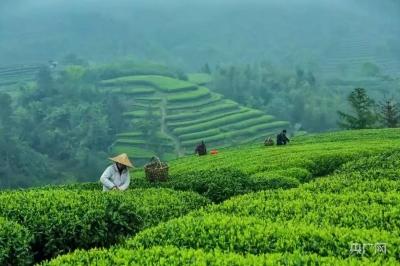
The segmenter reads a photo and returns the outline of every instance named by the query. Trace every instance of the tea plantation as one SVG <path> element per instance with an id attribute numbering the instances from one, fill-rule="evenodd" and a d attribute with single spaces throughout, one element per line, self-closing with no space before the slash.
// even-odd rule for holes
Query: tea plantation
<path id="1" fill-rule="evenodd" d="M 141 168 L 133 171 L 131 189 L 125 192 L 102 193 L 100 184 L 92 183 L 37 188 L 26 190 L 0 192 L 0 265 L 31 265 L 35 263 L 42 265 L 398 265 L 400 261 L 400 185 L 400 129 L 384 129 L 339 132 L 295 137 L 287 147 L 264 147 L 260 143 L 223 149 L 218 154 L 201 157 L 190 156 L 170 161 L 170 180 L 160 183 L 148 183 Z"/>
<path id="2" fill-rule="evenodd" d="M 128 111 L 124 114 L 126 119 L 137 126 L 136 131 L 120 133 L 114 147 L 116 153 L 122 151 L 126 152 L 138 163 L 144 162 L 156 154 L 165 159 L 173 159 L 181 155 L 193 153 L 196 145 L 202 140 L 212 147 L 220 148 L 226 146 L 248 143 L 255 140 L 262 141 L 267 134 L 272 134 L 281 128 L 289 126 L 287 121 L 277 121 L 274 117 L 267 115 L 261 111 L 243 107 L 233 101 L 226 99 L 221 95 L 210 91 L 205 85 L 211 82 L 211 78 L 208 74 L 195 73 L 188 75 L 188 81 L 181 80 L 167 76 L 159 75 L 129 75 L 101 81 L 98 86 L 103 90 L 122 96 Z M 156 132 L 151 136 L 145 132 L 149 129 Z M 150 123 L 149 128 L 140 130 L 141 126 Z"/>

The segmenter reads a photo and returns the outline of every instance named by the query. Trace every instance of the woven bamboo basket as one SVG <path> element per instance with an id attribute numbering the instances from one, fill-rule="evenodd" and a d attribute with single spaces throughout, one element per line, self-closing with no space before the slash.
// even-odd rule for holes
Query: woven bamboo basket
<path id="1" fill-rule="evenodd" d="M 150 162 L 148 163 L 144 166 L 145 174 L 147 179 L 152 182 L 157 181 L 165 181 L 168 179 L 169 167 L 166 162 L 161 162 L 159 158 L 155 156 L 151 158 Z"/>

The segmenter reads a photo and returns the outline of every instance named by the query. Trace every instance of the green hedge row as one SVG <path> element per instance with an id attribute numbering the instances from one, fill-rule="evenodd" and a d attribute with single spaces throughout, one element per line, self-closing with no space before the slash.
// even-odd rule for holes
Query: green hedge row
<path id="1" fill-rule="evenodd" d="M 396 207 L 400 202 L 400 195 L 396 192 L 351 192 L 343 194 L 329 193 L 317 193 L 304 190 L 301 188 L 283 191 L 264 191 L 231 199 L 218 206 L 214 207 L 212 211 L 216 211 L 228 214 L 237 215 L 250 215 L 275 221 L 290 221 L 304 222 L 319 225 L 325 225 L 340 226 L 354 228 L 378 228 L 385 230 L 400 231 L 400 221 L 395 217 L 400 217 L 400 210 Z"/>
<path id="2" fill-rule="evenodd" d="M 308 255 L 294 254 L 269 254 L 254 256 L 256 255 L 242 255 L 230 252 L 223 252 L 218 250 L 207 252 L 200 249 L 181 249 L 171 246 L 158 246 L 147 249 L 142 248 L 133 250 L 129 249 L 104 250 L 78 251 L 68 255 L 61 256 L 49 262 L 42 264 L 42 266 L 76 265 L 81 266 L 91 265 L 95 266 L 100 265 L 133 265 L 137 266 L 152 265 L 168 266 L 172 265 L 177 266 L 185 266 L 189 265 L 200 266 L 208 265 L 229 266 L 254 266 L 279 265 L 283 266 L 306 265 L 336 265 L 340 266 L 345 265 L 377 266 L 384 265 L 397 265 L 398 262 L 393 258 L 385 259 L 379 257 L 374 260 L 366 258 L 354 258 L 342 259 L 331 257 L 323 257 L 313 254 Z"/>
<path id="3" fill-rule="evenodd" d="M 167 182 L 158 182 L 150 183 L 142 177 L 133 179 L 131 184 L 136 187 L 142 187 L 146 188 L 151 187 L 160 187 L 183 191 L 193 191 L 209 199 L 214 202 L 218 203 L 237 195 L 245 194 L 251 192 L 266 189 L 270 189 L 281 188 L 285 189 L 298 186 L 299 182 L 292 177 L 273 176 L 259 177 L 255 178 L 246 174 L 239 170 L 231 168 L 212 168 L 207 170 L 189 171 L 183 173 L 171 175 Z"/>
<path id="4" fill-rule="evenodd" d="M 26 228 L 22 226 L 17 223 L 5 220 L 4 218 L 0 217 L 0 265 L 27 265 L 32 264 L 33 260 L 32 254 L 30 248 L 30 244 L 32 237 Z"/>
<path id="5" fill-rule="evenodd" d="M 99 191 L 84 191 L 80 188 L 76 189 L 71 185 L 67 191 L 66 187 L 62 189 L 50 189 L 0 193 L 0 215 L 22 224 L 33 234 L 32 249 L 36 261 L 53 257 L 57 255 L 71 251 L 77 248 L 106 247 L 119 242 L 125 237 L 133 235 L 139 230 L 185 214 L 192 210 L 204 206 L 210 202 L 206 199 L 194 193 L 186 192 L 178 192 L 166 189 L 132 190 L 121 193 L 117 192 L 106 193 Z M 93 189 L 97 184 L 88 185 L 88 189 Z"/>
<path id="6" fill-rule="evenodd" d="M 68 252 L 77 248 L 88 248 L 96 246 L 107 246 L 119 242 L 122 236 L 131 235 L 137 232 L 142 225 L 141 219 L 122 197 L 115 195 L 111 196 L 101 192 L 49 190 L 45 191 L 34 190 L 28 191 L 0 193 L 0 215 L 24 225 L 33 235 L 32 248 L 36 261 L 52 257 L 58 254 Z"/>
<path id="7" fill-rule="evenodd" d="M 173 245 L 180 247 L 199 248 L 209 251 L 216 249 L 244 254 L 257 254 L 282 252 L 308 254 L 316 254 L 322 256 L 332 256 L 340 258 L 346 258 L 357 255 L 351 252 L 351 243 L 386 243 L 387 254 L 375 254 L 375 248 L 366 249 L 364 256 L 369 257 L 379 256 L 397 258 L 400 251 L 400 239 L 397 234 L 375 229 L 357 229 L 326 226 L 316 226 L 298 222 L 293 223 L 287 222 L 274 223 L 267 220 L 263 220 L 253 217 L 224 215 L 216 213 L 202 215 L 200 211 L 190 215 L 167 222 L 141 232 L 126 243 L 126 248 L 149 248 L 154 246 Z"/>
<path id="8" fill-rule="evenodd" d="M 361 172 L 351 172 L 347 174 L 337 174 L 328 178 L 321 178 L 317 179 L 312 182 L 303 185 L 302 189 L 316 193 L 340 193 L 363 192 L 400 192 L 400 169 L 372 169 Z"/>

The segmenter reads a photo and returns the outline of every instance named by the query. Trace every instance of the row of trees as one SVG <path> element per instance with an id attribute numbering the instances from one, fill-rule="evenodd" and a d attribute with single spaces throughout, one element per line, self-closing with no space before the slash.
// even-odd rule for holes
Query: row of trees
<path id="1" fill-rule="evenodd" d="M 342 111 L 337 111 L 340 119 L 339 126 L 345 129 L 361 129 L 381 127 L 388 128 L 394 128 L 400 126 L 400 107 L 398 103 L 394 98 L 386 99 L 381 102 L 377 103 L 371 98 L 368 95 L 364 88 L 357 88 L 348 95 L 348 100 L 352 113 L 346 113 Z"/>
<path id="2" fill-rule="evenodd" d="M 338 125 L 343 128 L 393 127 L 398 125 L 396 115 L 398 108 L 395 99 L 385 100 L 376 104 L 367 94 L 364 89 L 356 89 L 350 96 L 346 96 L 346 89 L 341 85 L 333 85 L 326 81 L 317 79 L 312 71 L 299 67 L 292 69 L 281 69 L 265 62 L 248 65 L 217 66 L 213 69 L 206 63 L 199 71 L 213 75 L 214 80 L 211 86 L 213 90 L 246 106 L 262 110 L 275 116 L 279 119 L 290 121 L 297 128 L 311 132 L 316 132 L 336 129 Z M 378 98 L 382 94 L 395 92 L 383 88 L 372 90 L 374 97 Z M 355 110 L 355 114 L 336 111 L 347 108 L 346 97 Z M 372 64 L 366 64 L 366 69 L 373 69 Z"/>
<path id="3" fill-rule="evenodd" d="M 302 128 L 308 131 L 321 131 L 336 128 L 336 118 L 331 114 L 336 112 L 336 107 L 341 105 L 340 95 L 322 85 L 318 80 L 312 71 L 298 67 L 292 70 L 278 68 L 264 62 L 251 65 L 227 66 L 217 66 L 213 71 L 207 63 L 201 70 L 206 73 L 212 73 L 214 81 L 211 86 L 213 90 L 222 94 L 246 106 L 262 110 L 277 117 L 277 118 L 290 121 L 293 125 L 298 124 Z"/>

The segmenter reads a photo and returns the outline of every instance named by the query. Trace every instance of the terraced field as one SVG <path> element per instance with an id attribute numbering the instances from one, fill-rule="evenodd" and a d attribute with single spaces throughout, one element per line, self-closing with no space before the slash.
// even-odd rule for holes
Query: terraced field
<path id="1" fill-rule="evenodd" d="M 171 174 L 168 182 L 152 183 L 145 181 L 142 168 L 134 170 L 131 189 L 125 192 L 101 193 L 99 184 L 93 183 L 31 189 L 27 191 L 7 191 L 0 193 L 0 236 L 6 241 L 0 241 L 0 246 L 4 251 L 0 256 L 0 264 L 29 264 L 47 259 L 42 265 L 271 265 L 400 265 L 399 189 L 400 185 L 400 129 L 337 132 L 297 137 L 286 147 L 265 147 L 261 145 L 245 145 L 233 148 L 222 149 L 218 155 L 201 157 L 190 156 L 170 162 Z M 139 135 L 131 132 L 132 137 Z"/>
<path id="2" fill-rule="evenodd" d="M 126 118 L 134 124 L 143 124 L 149 119 L 158 121 L 157 136 L 156 141 L 151 142 L 146 134 L 139 134 L 137 130 L 120 134 L 114 146 L 116 152 L 125 151 L 140 164 L 151 155 L 158 155 L 170 159 L 185 154 L 193 154 L 194 147 L 203 139 L 209 147 L 216 148 L 254 141 L 261 141 L 265 138 L 267 133 L 275 134 L 280 129 L 290 125 L 284 121 L 278 121 L 273 117 L 259 111 L 243 107 L 232 101 L 225 99 L 220 95 L 212 92 L 203 85 L 211 81 L 210 76 L 205 74 L 189 74 L 189 82 L 159 75 L 143 75 L 125 76 L 101 81 L 99 85 L 103 90 L 107 90 L 123 96 L 128 105 L 129 111 L 124 114 Z"/>
<path id="3" fill-rule="evenodd" d="M 18 83 L 32 81 L 34 78 L 40 67 L 40 65 L 26 65 L 4 66 L 0 66 L 0 87 L 13 85 Z"/>
<path id="4" fill-rule="evenodd" d="M 372 36 L 370 34 L 367 39 L 359 32 L 355 31 L 347 34 L 341 42 L 331 47 L 324 56 L 323 55 L 320 62 L 321 68 L 321 73 L 325 76 L 337 76 L 341 67 L 346 66 L 345 72 L 354 74 L 360 71 L 361 67 L 364 63 L 375 63 L 381 70 L 382 74 L 386 75 L 399 76 L 400 72 L 400 61 L 396 58 L 392 56 L 389 56 L 383 52 L 386 48 L 378 45 L 373 41 L 371 41 Z M 379 35 L 376 35 L 375 40 L 379 40 Z M 398 37 L 392 36 L 396 38 Z"/>

